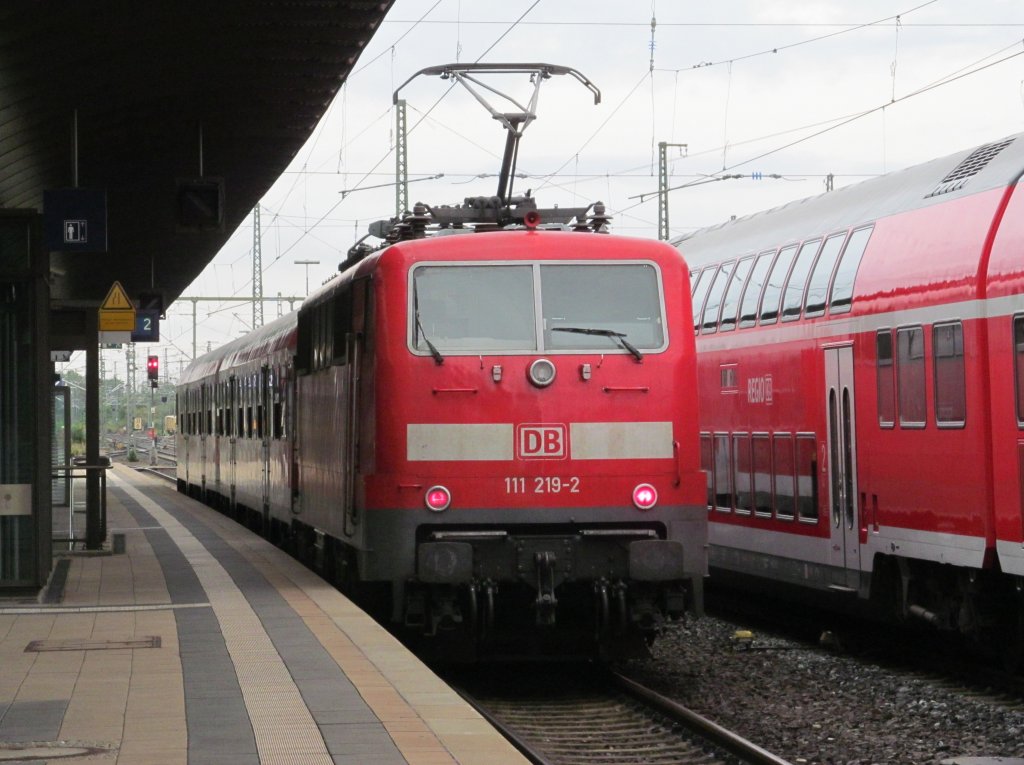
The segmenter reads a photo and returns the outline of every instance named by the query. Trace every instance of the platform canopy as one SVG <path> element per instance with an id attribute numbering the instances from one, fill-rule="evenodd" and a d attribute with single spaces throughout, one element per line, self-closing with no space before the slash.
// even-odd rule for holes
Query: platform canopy
<path id="1" fill-rule="evenodd" d="M 51 255 L 51 294 L 54 305 L 99 305 L 116 279 L 133 299 L 144 293 L 160 293 L 168 306 L 199 274 L 278 177 L 311 134 L 390 7 L 392 0 L 176 0 L 55 2 L 51 0 L 4 0 L 0 5 L 0 208 L 43 209 L 44 198 L 64 200 L 63 190 L 75 187 L 105 199 L 107 252 L 61 249 Z M 85 232 L 65 225 L 74 237 Z"/>

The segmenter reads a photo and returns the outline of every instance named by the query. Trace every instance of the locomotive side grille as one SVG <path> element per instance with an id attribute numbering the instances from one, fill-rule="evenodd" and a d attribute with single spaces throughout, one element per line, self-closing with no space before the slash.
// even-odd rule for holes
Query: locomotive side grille
<path id="1" fill-rule="evenodd" d="M 969 179 L 986 167 L 989 162 L 1014 141 L 1013 137 L 995 143 L 980 147 L 971 153 L 948 174 L 942 180 L 933 191 L 928 194 L 926 198 L 934 197 L 961 189 Z"/>

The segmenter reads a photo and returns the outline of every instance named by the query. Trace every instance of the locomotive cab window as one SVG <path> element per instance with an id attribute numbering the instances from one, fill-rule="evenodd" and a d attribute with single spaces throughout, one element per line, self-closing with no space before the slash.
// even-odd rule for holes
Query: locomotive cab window
<path id="1" fill-rule="evenodd" d="M 521 353 L 555 351 L 611 353 L 656 352 L 667 346 L 660 272 L 652 263 L 560 263 L 419 265 L 411 271 L 409 324 L 410 348 L 419 355 L 500 352 Z"/>

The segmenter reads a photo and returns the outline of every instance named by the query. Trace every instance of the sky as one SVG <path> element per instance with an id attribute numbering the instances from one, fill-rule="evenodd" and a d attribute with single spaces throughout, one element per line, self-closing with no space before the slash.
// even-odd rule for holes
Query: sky
<path id="1" fill-rule="evenodd" d="M 507 0 L 503 3 L 454 0 L 397 0 L 311 138 L 260 203 L 263 296 L 303 297 L 333 275 L 351 245 L 367 233 L 368 223 L 395 215 L 395 116 L 391 96 L 398 87 L 407 104 L 409 199 L 434 204 L 459 204 L 468 196 L 495 194 L 505 136 L 501 126 L 469 92 L 435 76 L 411 77 L 423 68 L 450 63 L 549 63 L 573 68 L 600 90 L 600 103 L 572 76 L 551 77 L 541 85 L 536 117 L 522 137 L 514 194 L 530 189 L 541 207 L 606 203 L 614 233 L 654 239 L 658 237 L 658 142 L 680 145 L 669 147 L 669 222 L 672 235 L 825 192 L 828 175 L 836 188 L 1024 131 L 1024 4 L 1017 0 L 864 0 L 854 3 L 837 0 L 722 0 L 718 3 Z M 249 216 L 184 295 L 243 298 L 252 294 L 253 219 Z M 196 334 L 199 355 L 251 330 L 254 312 L 249 302 L 198 302 Z M 139 357 L 157 352 L 172 380 L 192 356 L 192 302 L 180 300 L 168 308 L 159 344 L 140 346 Z M 480 75 L 490 86 L 525 105 L 534 91 L 525 75 Z M 519 110 L 498 95 L 484 94 L 498 111 Z M 264 304 L 265 322 L 279 315 L 276 303 Z M 123 352 L 108 358 L 108 368 L 124 364 Z"/>

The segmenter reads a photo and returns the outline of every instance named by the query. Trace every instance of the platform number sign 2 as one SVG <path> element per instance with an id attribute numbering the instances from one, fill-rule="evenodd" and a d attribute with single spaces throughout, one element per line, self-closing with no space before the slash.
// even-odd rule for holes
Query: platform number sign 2
<path id="1" fill-rule="evenodd" d="M 136 324 L 131 336 L 132 342 L 155 342 L 159 341 L 159 312 L 155 310 L 141 310 L 136 310 Z"/>

